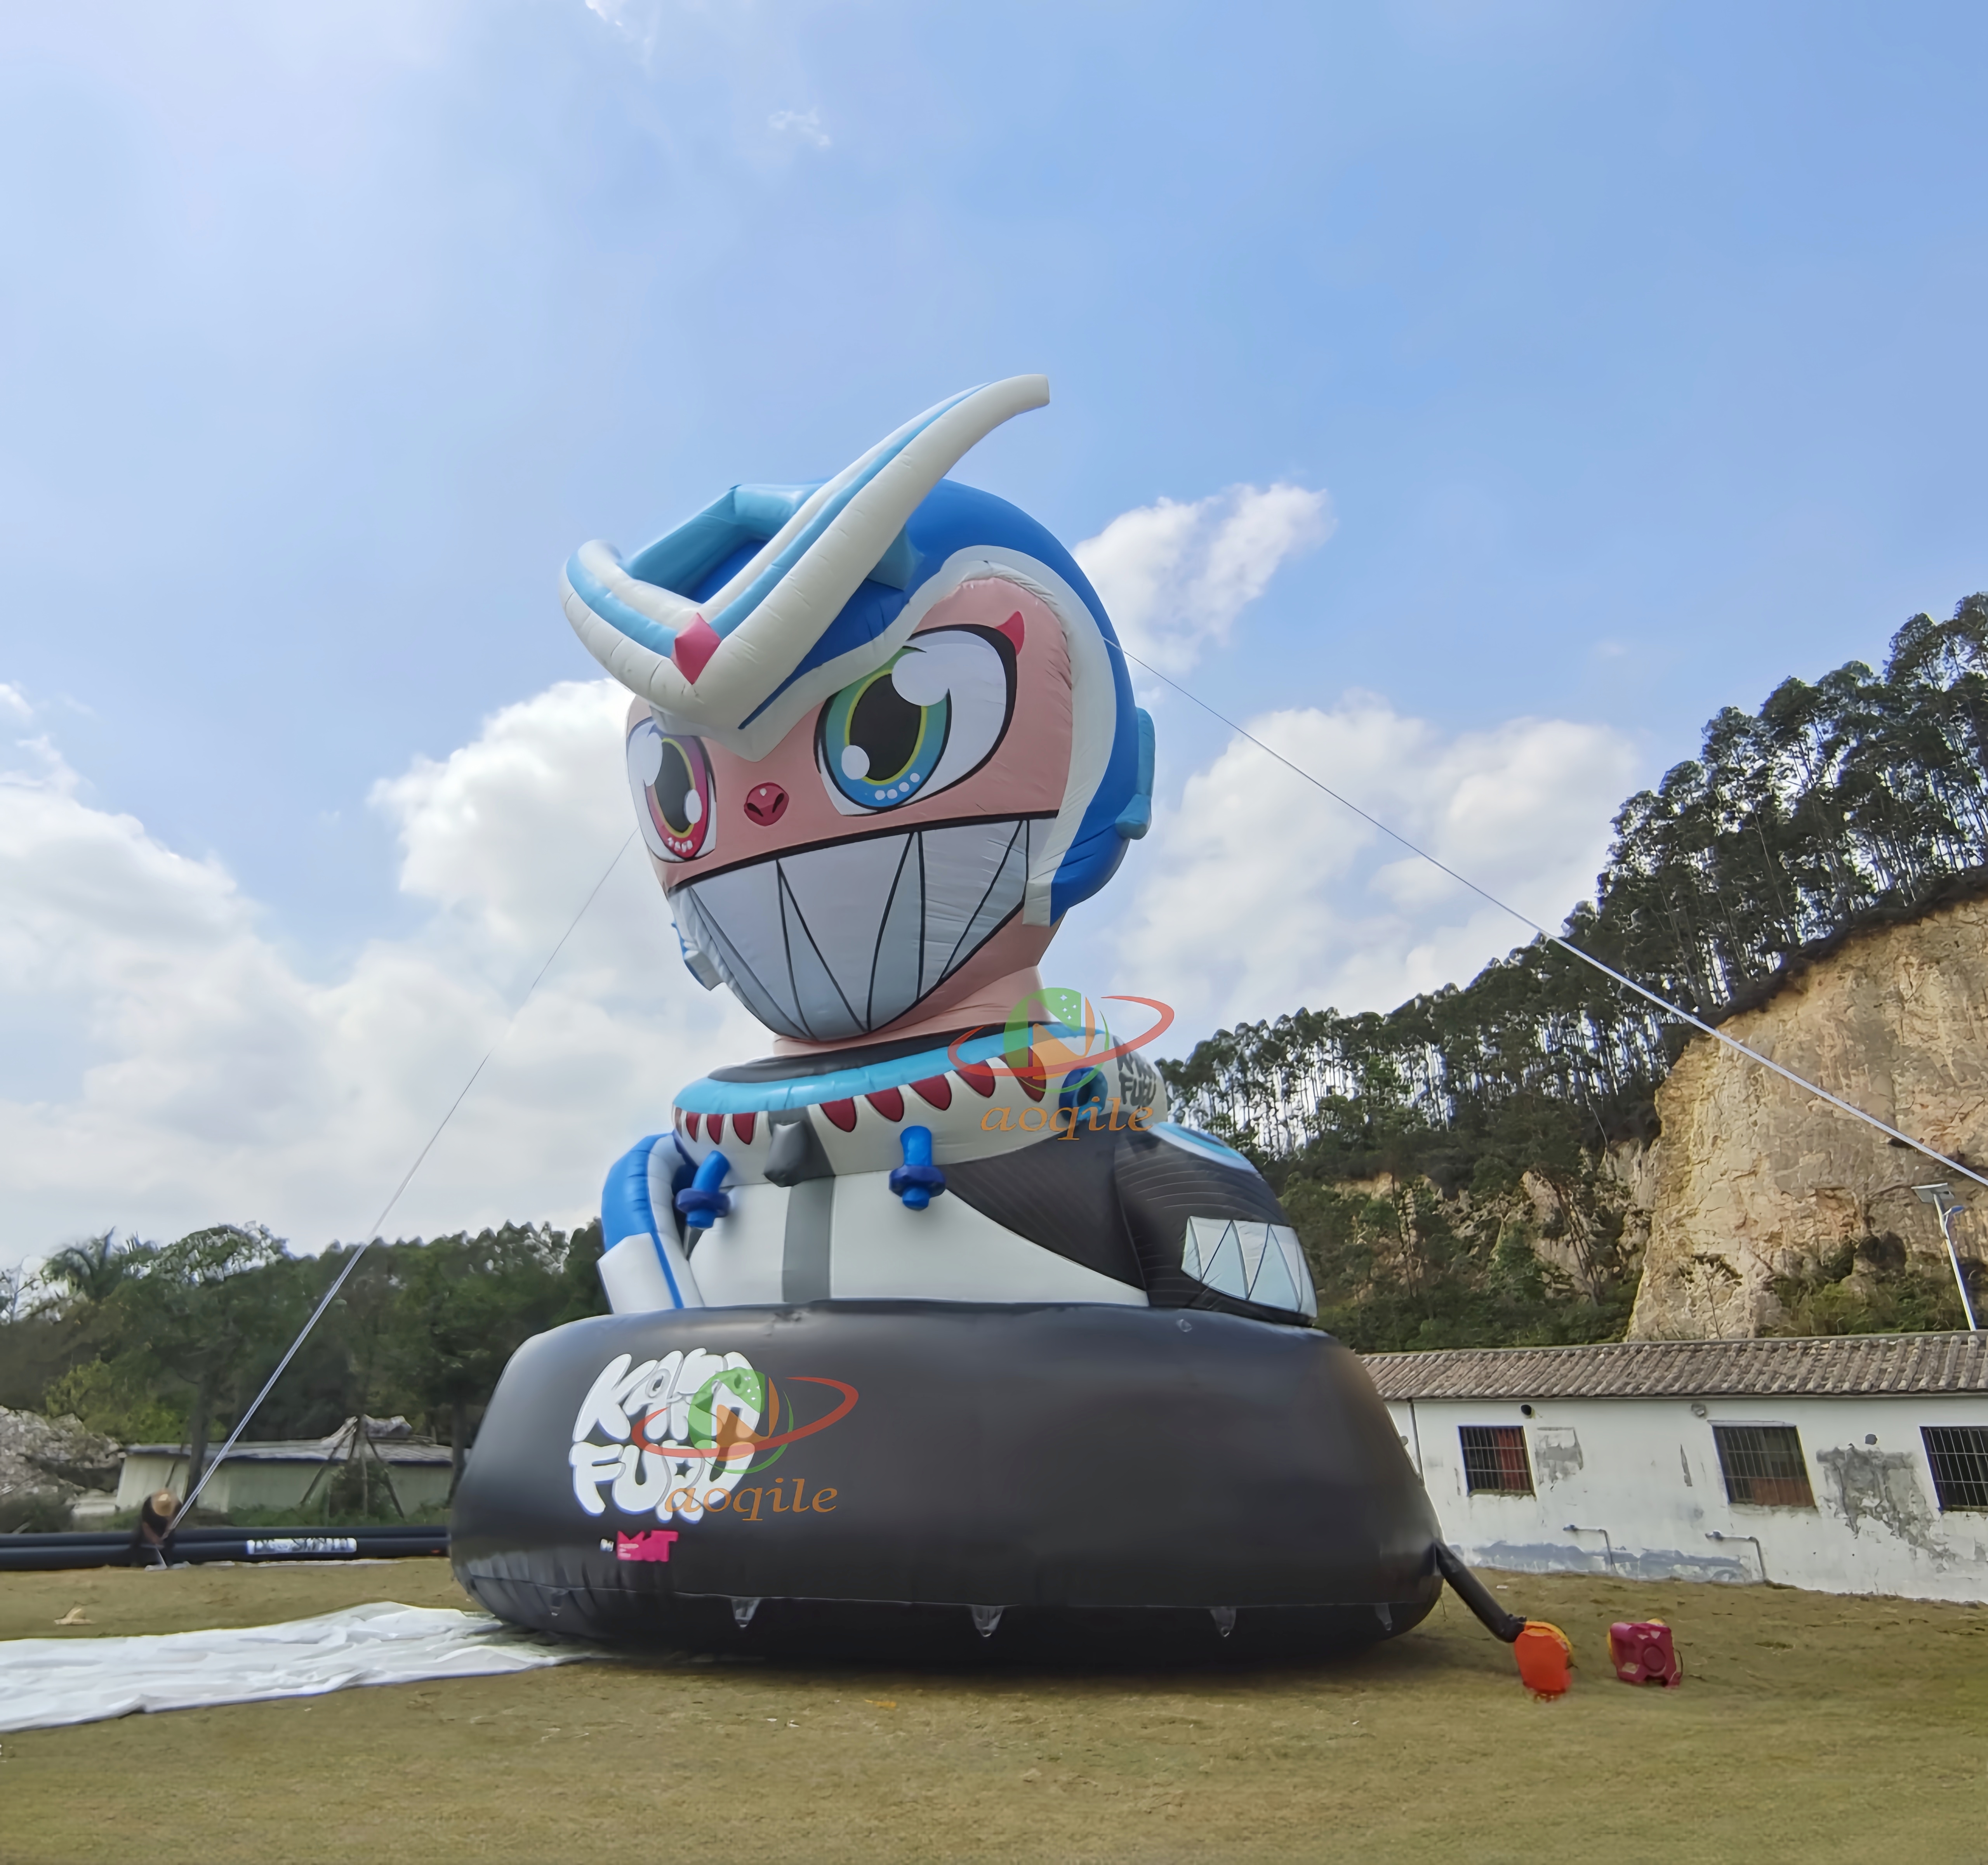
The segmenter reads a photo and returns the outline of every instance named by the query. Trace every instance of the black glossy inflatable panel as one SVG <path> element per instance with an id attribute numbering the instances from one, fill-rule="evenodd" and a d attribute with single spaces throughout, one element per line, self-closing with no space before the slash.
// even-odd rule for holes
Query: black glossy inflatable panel
<path id="1" fill-rule="evenodd" d="M 482 1427 L 454 1509 L 451 1552 L 458 1578 L 489 1609 L 518 1623 L 604 1638 L 651 1637 L 700 1648 L 938 1639 L 969 1650 L 1005 1641 L 1065 1650 L 1163 1631 L 1238 1651 L 1371 1640 L 1414 1624 L 1439 1595 L 1434 1512 L 1357 1357 L 1325 1333 L 1226 1315 L 1093 1305 L 996 1306 L 837 1301 L 795 1308 L 741 1307 L 590 1319 L 529 1341 L 506 1369 Z M 656 1492 L 650 1460 L 629 1454 L 627 1481 L 613 1481 L 617 1435 L 673 1437 L 666 1406 L 616 1397 L 648 1365 L 695 1351 L 742 1357 L 753 1377 L 731 1379 L 757 1408 L 747 1443 L 675 1466 L 697 1479 L 640 1512 L 626 1503 Z M 675 1414 L 674 1442 L 724 1444 L 727 1421 L 707 1410 Z"/>

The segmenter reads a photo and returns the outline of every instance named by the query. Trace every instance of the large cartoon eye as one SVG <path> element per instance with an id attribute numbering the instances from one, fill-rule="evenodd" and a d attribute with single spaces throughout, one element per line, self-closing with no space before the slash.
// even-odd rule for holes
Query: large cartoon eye
<path id="1" fill-rule="evenodd" d="M 629 777 L 644 843 L 652 853 L 667 861 L 686 861 L 710 851 L 715 843 L 714 786 L 708 760 L 701 741 L 695 737 L 666 734 L 652 718 L 639 721 L 628 735 L 626 748 Z"/>
<path id="2" fill-rule="evenodd" d="M 992 629 L 939 629 L 916 637 L 884 667 L 839 692 L 822 708 L 817 732 L 817 761 L 830 802 L 844 814 L 869 813 L 895 808 L 921 796 L 934 795 L 972 774 L 992 755 L 1005 734 L 1013 709 L 1015 683 L 1014 650 L 1007 638 Z"/>

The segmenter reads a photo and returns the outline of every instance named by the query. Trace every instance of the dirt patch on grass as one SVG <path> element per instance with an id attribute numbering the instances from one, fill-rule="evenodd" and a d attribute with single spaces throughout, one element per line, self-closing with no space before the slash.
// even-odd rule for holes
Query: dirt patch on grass
<path id="1" fill-rule="evenodd" d="M 1417 1631 L 1351 1660 L 1296 1670 L 1082 1678 L 621 1659 L 504 1677 L 356 1691 L 312 1701 L 172 1713 L 7 1737 L 0 1753 L 0 1854 L 22 1865 L 129 1857 L 219 1865 L 279 1857 L 556 1861 L 718 1853 L 732 1860 L 1359 1860 L 1364 1865 L 1458 1858 L 1479 1865 L 1579 1860 L 1980 1861 L 1988 1785 L 1978 1734 L 1988 1713 L 1988 1610 L 1761 1590 L 1496 1576 L 1513 1608 L 1557 1622 L 1574 1640 L 1580 1669 L 1567 1699 L 1537 1704 L 1518 1685 L 1510 1655 L 1450 1599 Z M 76 1636 L 272 1622 L 370 1600 L 464 1604 L 441 1561 L 368 1566 L 9 1576 L 0 1582 L 0 1636 Z M 1650 1615 L 1672 1623 L 1687 1674 L 1681 1691 L 1636 1690 L 1615 1683 L 1604 1662 L 1608 1623 Z M 91 1624 L 59 1634 L 52 1623 L 78 1607 Z"/>

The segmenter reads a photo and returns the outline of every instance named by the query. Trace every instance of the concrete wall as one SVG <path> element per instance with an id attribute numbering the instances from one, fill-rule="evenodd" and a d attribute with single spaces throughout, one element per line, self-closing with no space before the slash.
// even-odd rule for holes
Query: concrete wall
<path id="1" fill-rule="evenodd" d="M 1515 1401 L 1391 1400 L 1388 1408 L 1434 1502 L 1446 1538 L 1473 1565 L 1532 1572 L 1611 1572 L 1630 1578 L 1777 1582 L 1821 1591 L 1988 1602 L 1988 1512 L 1940 1512 L 1919 1433 L 1922 1425 L 1988 1425 L 1988 1396 L 1708 1399 L 1621 1398 L 1533 1402 L 1529 1417 Z M 1716 1423 L 1785 1425 L 1798 1430 L 1815 1505 L 1810 1509 L 1729 1503 L 1711 1427 Z M 1467 1494 L 1458 1429 L 1466 1424 L 1523 1427 L 1536 1495 Z"/>
<path id="2" fill-rule="evenodd" d="M 321 1459 L 232 1458 L 211 1476 L 201 1495 L 198 1508 L 227 1514 L 237 1510 L 296 1509 L 314 1478 L 324 1471 L 312 1503 L 314 1509 L 336 1473 L 326 1470 Z M 184 1494 L 188 1466 L 184 1457 L 140 1450 L 126 1454 L 116 1498 L 120 1509 L 138 1509 L 147 1496 L 162 1488 Z M 434 1464 L 395 1464 L 390 1466 L 394 1492 L 410 1516 L 441 1509 L 448 1499 L 451 1468 L 446 1459 Z M 371 1481 L 379 1485 L 379 1471 L 374 1468 Z"/>

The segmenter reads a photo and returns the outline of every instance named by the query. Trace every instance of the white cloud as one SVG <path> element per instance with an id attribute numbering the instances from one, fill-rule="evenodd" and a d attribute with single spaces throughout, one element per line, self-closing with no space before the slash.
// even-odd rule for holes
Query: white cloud
<path id="1" fill-rule="evenodd" d="M 306 975 L 222 863 L 171 850 L 136 819 L 93 806 L 84 782 L 45 738 L 16 746 L 0 768 L 0 1263 L 112 1224 L 159 1237 L 219 1218 L 265 1220 L 302 1248 L 360 1232 L 418 1150 L 629 831 L 619 742 L 625 697 L 606 681 L 563 684 L 492 716 L 471 744 L 378 783 L 371 799 L 397 834 L 401 888 L 426 911 L 411 936 L 373 941 L 333 976 Z M 1121 880 L 1115 988 L 1164 997 L 1179 1007 L 1183 1036 L 1305 1005 L 1378 1008 L 1474 969 L 1524 935 L 1240 740 L 1190 779 Z M 765 1052 L 767 1037 L 725 992 L 705 995 L 682 970 L 663 900 L 637 850 L 627 853 L 387 1225 L 405 1235 L 532 1216 L 572 1223 L 594 1210 L 604 1169 L 627 1144 L 663 1123 L 675 1089 L 716 1063 Z M 1357 695 L 1333 711 L 1286 711 L 1253 722 L 1266 741 L 1550 924 L 1591 887 L 1614 805 L 1636 775 L 1625 742 L 1599 727 L 1532 719 L 1456 735 Z"/>
<path id="2" fill-rule="evenodd" d="M 832 140 L 823 128 L 818 110 L 812 110 L 805 112 L 783 110 L 773 113 L 768 120 L 769 127 L 776 133 L 791 133 L 822 150 L 832 147 Z"/>
<path id="3" fill-rule="evenodd" d="M 505 708 L 486 721 L 478 738 L 439 762 L 418 756 L 404 775 L 376 783 L 369 801 L 394 822 L 402 850 L 401 890 L 449 912 L 460 930 L 483 942 L 492 962 L 543 954 L 558 937 L 609 855 L 633 826 L 622 763 L 621 727 L 628 703 L 625 691 L 605 681 L 558 684 L 530 701 Z"/>
<path id="4" fill-rule="evenodd" d="M 1216 1027 L 1299 1009 L 1388 1009 L 1417 992 L 1470 978 L 1484 963 L 1531 937 L 1524 927 L 1393 842 L 1239 737 L 1185 783 L 1178 807 L 1163 810 L 1134 858 L 1143 870 L 1133 909 L 1118 932 L 1118 986 L 1175 1003 L 1187 1042 Z M 1248 726 L 1264 742 L 1467 876 L 1554 930 L 1577 899 L 1591 897 L 1615 807 L 1637 775 L 1631 744 L 1609 728 L 1554 720 L 1517 719 L 1489 730 L 1449 735 L 1371 695 L 1353 694 L 1331 712 L 1309 708 L 1267 714 Z"/>
<path id="5" fill-rule="evenodd" d="M 377 786 L 374 799 L 399 832 L 402 888 L 431 908 L 417 934 L 371 943 L 336 977 L 313 980 L 296 970 L 225 868 L 166 848 L 135 819 L 93 808 L 75 772 L 43 746 L 0 778 L 0 1260 L 14 1260 L 113 1223 L 156 1236 L 218 1219 L 263 1219 L 303 1248 L 358 1233 L 373 1218 L 628 832 L 619 745 L 625 696 L 607 681 L 563 684 L 493 716 L 475 743 Z M 762 1052 L 767 1039 L 724 992 L 706 996 L 682 969 L 666 908 L 638 850 L 628 852 L 387 1225 L 402 1235 L 536 1216 L 573 1222 L 593 1210 L 604 1169 L 627 1144 L 664 1123 L 674 1089 L 717 1063 Z"/>
<path id="6" fill-rule="evenodd" d="M 664 23 L 664 9 L 659 0 L 586 0 L 587 8 L 636 49 L 640 63 L 645 70 L 650 68 Z M 678 9 L 679 18 L 682 12 L 695 9 L 686 8 Z"/>
<path id="7" fill-rule="evenodd" d="M 1280 482 L 1263 488 L 1243 485 L 1189 504 L 1165 498 L 1120 515 L 1097 536 L 1076 546 L 1073 555 L 1097 588 L 1117 632 L 1130 651 L 1166 674 L 1177 675 L 1191 670 L 1206 647 L 1226 643 L 1244 607 L 1259 596 L 1282 563 L 1326 542 L 1337 525 L 1327 493 Z"/>

